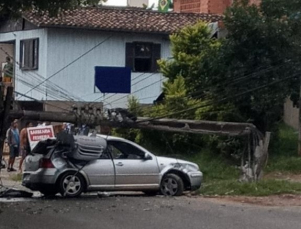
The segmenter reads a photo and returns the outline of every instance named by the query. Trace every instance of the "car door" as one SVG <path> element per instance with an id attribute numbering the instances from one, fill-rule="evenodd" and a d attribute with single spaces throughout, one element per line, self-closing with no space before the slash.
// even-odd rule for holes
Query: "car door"
<path id="1" fill-rule="evenodd" d="M 84 166 L 83 170 L 87 175 L 90 182 L 90 184 L 88 188 L 91 190 L 97 190 L 101 189 L 108 190 L 114 189 L 115 179 L 115 171 L 113 161 L 109 153 L 105 151 L 101 156 L 99 159 L 91 161 L 85 166 Z"/>
<path id="2" fill-rule="evenodd" d="M 140 190 L 159 187 L 159 169 L 156 158 L 155 156 L 149 154 L 149 158 L 144 158 L 147 152 L 138 147 L 133 144 L 126 142 L 114 140 L 108 142 L 112 156 L 115 169 L 115 189 L 131 189 Z"/>

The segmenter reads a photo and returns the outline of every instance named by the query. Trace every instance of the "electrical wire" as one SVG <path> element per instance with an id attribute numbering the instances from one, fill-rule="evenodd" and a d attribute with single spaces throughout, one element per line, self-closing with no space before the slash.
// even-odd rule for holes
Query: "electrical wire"
<path id="1" fill-rule="evenodd" d="M 202 105 L 199 105 L 194 107 L 179 111 L 152 118 L 145 120 L 137 121 L 137 123 L 142 122 L 146 122 L 155 120 L 168 117 L 168 116 L 181 114 L 186 112 L 195 110 L 201 108 L 207 107 L 213 105 L 217 103 L 223 102 L 228 100 L 234 98 L 259 90 L 275 84 L 283 82 L 283 81 L 297 77 L 299 73 L 298 74 L 275 81 L 261 86 L 256 88 L 251 89 L 246 91 L 232 96 L 226 97 L 217 101 L 213 102 L 215 103 L 210 103 Z"/>
<path id="2" fill-rule="evenodd" d="M 62 88 L 58 85 L 50 81 L 49 82 L 50 84 L 46 86 L 45 85 L 46 90 L 51 91 L 52 89 L 52 92 L 57 94 L 58 92 L 62 94 L 64 97 L 62 98 L 69 100 L 74 100 L 73 98 L 81 100 L 79 97 L 70 97 L 71 93 Z M 44 77 L 39 74 L 35 72 L 25 72 L 27 73 L 22 75 L 22 76 L 17 74 L 15 70 L 15 75 L 17 75 L 21 77 L 22 78 L 29 76 L 30 76 L 34 79 L 35 79 L 39 82 L 40 82 L 45 79 Z M 0 47 L 0 50 L 6 54 L 16 65 L 20 66 L 19 62 L 15 60 L 13 56 L 10 55 L 7 51 L 2 48 L 4 47 Z M 10 74 L 13 75 L 13 72 Z M 57 88 L 59 89 L 56 89 Z"/>
<path id="3" fill-rule="evenodd" d="M 65 108 L 61 107 L 60 107 L 56 105 L 52 104 L 48 102 L 41 102 L 41 101 L 29 96 L 24 94 L 17 91 L 14 91 L 15 94 L 23 95 L 22 96 L 35 101 L 41 103 L 46 104 L 53 107 L 58 108 L 62 110 L 64 110 L 69 112 L 71 111 Z"/>
<path id="4" fill-rule="evenodd" d="M 112 35 L 109 36 L 99 43 L 81 55 L 62 68 L 58 70 L 58 71 L 51 75 L 36 86 L 31 89 L 24 94 L 26 95 L 33 90 L 45 82 L 49 80 L 67 68 L 79 60 L 83 57 L 85 56 L 98 47 L 104 43 L 108 40 L 114 36 Z"/>
<path id="5" fill-rule="evenodd" d="M 135 93 L 147 88 L 160 82 L 161 81 L 163 80 L 161 79 L 159 80 L 154 82 L 148 85 L 137 90 L 131 93 Z M 128 96 L 130 95 L 125 95 L 127 96 L 124 96 L 113 101 L 111 101 L 111 104 L 115 103 L 115 102 L 127 97 Z"/>

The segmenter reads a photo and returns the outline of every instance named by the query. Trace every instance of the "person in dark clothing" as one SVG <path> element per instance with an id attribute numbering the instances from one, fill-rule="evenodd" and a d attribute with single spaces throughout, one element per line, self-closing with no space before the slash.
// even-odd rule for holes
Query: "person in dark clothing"
<path id="1" fill-rule="evenodd" d="M 9 172 L 14 171 L 16 171 L 13 167 L 15 160 L 15 158 L 19 156 L 20 140 L 18 126 L 18 120 L 14 120 L 11 127 L 10 128 L 7 133 L 7 138 L 8 144 L 10 148 L 10 154 L 7 171 Z"/>

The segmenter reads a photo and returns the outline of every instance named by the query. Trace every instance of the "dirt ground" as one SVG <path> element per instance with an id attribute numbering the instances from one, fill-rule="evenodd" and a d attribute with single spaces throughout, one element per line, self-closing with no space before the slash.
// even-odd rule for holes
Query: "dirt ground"
<path id="1" fill-rule="evenodd" d="M 301 206 L 301 195 L 283 194 L 279 195 L 277 195 L 262 197 L 256 197 L 236 196 L 212 196 L 208 197 L 204 196 L 204 198 L 209 199 L 215 202 L 215 201 L 222 202 L 234 202 L 239 203 L 256 205 L 267 206 Z"/>

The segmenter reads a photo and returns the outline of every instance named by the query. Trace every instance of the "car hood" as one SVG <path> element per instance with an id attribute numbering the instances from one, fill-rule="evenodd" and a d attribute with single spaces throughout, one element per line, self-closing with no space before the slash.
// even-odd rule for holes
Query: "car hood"
<path id="1" fill-rule="evenodd" d="M 158 163 L 161 169 L 167 166 L 172 166 L 176 167 L 180 165 L 188 165 L 195 169 L 195 170 L 199 170 L 199 169 L 198 165 L 192 162 L 187 161 L 179 159 L 172 158 L 166 157 L 157 156 Z"/>

